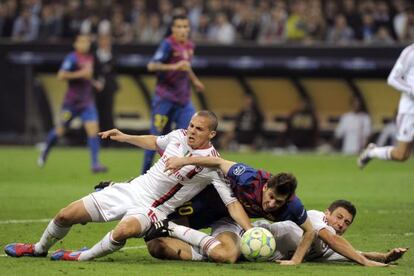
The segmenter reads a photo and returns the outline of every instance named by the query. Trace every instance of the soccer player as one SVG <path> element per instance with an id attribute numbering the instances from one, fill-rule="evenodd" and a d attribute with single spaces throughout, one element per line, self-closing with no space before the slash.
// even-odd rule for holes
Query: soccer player
<path id="1" fill-rule="evenodd" d="M 82 120 L 87 136 L 87 140 L 91 155 L 91 170 L 95 173 L 104 172 L 108 169 L 99 163 L 98 157 L 100 146 L 98 134 L 98 117 L 94 101 L 92 76 L 93 78 L 93 57 L 89 52 L 91 43 L 89 35 L 78 35 L 74 43 L 74 47 L 75 51 L 66 56 L 62 64 L 57 76 L 59 80 L 63 80 L 68 82 L 68 89 L 64 99 L 63 105 L 60 114 L 58 125 L 48 133 L 45 147 L 42 151 L 38 159 L 38 165 L 43 168 L 51 149 L 56 143 L 58 138 L 62 137 L 73 119 L 79 116 Z"/>
<path id="2" fill-rule="evenodd" d="M 318 234 L 310 250 L 305 257 L 305 261 L 352 261 L 365 266 L 384 266 L 384 264 L 392 262 L 402 257 L 409 248 L 395 248 L 385 253 L 375 252 L 362 252 L 356 251 L 348 241 L 342 237 L 354 221 L 356 213 L 356 208 L 351 202 L 344 200 L 335 200 L 324 212 L 315 210 L 308 211 L 308 215 Z M 288 259 L 296 248 L 302 235 L 302 231 L 297 225 L 290 221 L 272 223 L 262 220 L 254 222 L 254 225 L 268 229 L 274 236 L 276 240 L 276 251 L 270 259 L 270 261 Z"/>
<path id="3" fill-rule="evenodd" d="M 376 158 L 384 160 L 405 161 L 409 158 L 412 149 L 412 145 L 414 134 L 414 61 L 414 44 L 412 44 L 405 48 L 397 60 L 387 80 L 389 85 L 391 86 L 401 93 L 398 110 L 398 114 L 396 119 L 397 127 L 396 139 L 398 142 L 396 146 L 392 146 L 378 147 L 371 142 L 360 155 L 357 161 L 359 167 L 364 168 L 372 158 Z"/>
<path id="4" fill-rule="evenodd" d="M 165 160 L 171 156 L 182 156 L 186 155 L 205 156 L 218 154 L 209 141 L 216 135 L 217 117 L 210 111 L 200 111 L 193 116 L 187 130 L 182 129 L 176 130 L 164 136 L 143 135 L 139 136 L 127 135 L 115 129 L 99 133 L 101 137 L 132 144 L 142 148 L 163 151 L 163 155 L 152 167 L 147 173 L 134 179 L 128 184 L 123 183 L 115 184 L 99 192 L 93 193 L 64 207 L 49 224 L 38 242 L 34 244 L 17 243 L 6 245 L 5 250 L 8 255 L 13 257 L 28 256 L 46 256 L 48 251 L 55 243 L 66 235 L 74 224 L 93 222 L 104 222 L 121 220 L 113 231 L 106 234 L 104 238 L 88 250 L 71 251 L 65 250 L 60 250 L 52 254 L 52 260 L 82 261 L 90 260 L 107 255 L 122 248 L 129 237 L 143 237 L 153 223 L 164 218 L 211 183 L 214 185 L 233 219 L 239 223 L 245 229 L 251 228 L 251 223 L 241 204 L 232 195 L 231 190 L 217 170 L 195 166 L 188 166 L 170 175 L 165 172 Z M 222 245 L 216 238 L 205 235 L 202 244 L 205 248 L 214 248 L 219 251 Z"/>
<path id="5" fill-rule="evenodd" d="M 195 109 L 191 101 L 191 89 L 190 80 L 198 91 L 204 91 L 204 84 L 200 81 L 191 68 L 191 62 L 194 51 L 194 44 L 189 40 L 190 28 L 190 23 L 188 18 L 183 15 L 177 15 L 173 17 L 171 29 L 172 34 L 162 40 L 154 56 L 147 66 L 149 72 L 156 72 L 157 80 L 154 97 L 152 101 L 151 127 L 150 132 L 153 135 L 161 135 L 170 131 L 172 123 L 175 123 L 176 128 L 186 128 L 195 111 Z M 144 173 L 151 167 L 155 151 L 145 151 L 142 173 Z"/>
<path id="6" fill-rule="evenodd" d="M 241 163 L 237 163 L 217 157 L 187 157 L 181 158 L 171 157 L 166 162 L 166 169 L 172 173 L 190 164 L 205 167 L 217 167 L 225 174 L 230 182 L 233 192 L 245 209 L 250 218 L 264 218 L 274 221 L 290 220 L 297 224 L 303 231 L 303 238 L 291 259 L 282 261 L 283 265 L 293 265 L 301 263 L 314 238 L 315 233 L 306 211 L 301 201 L 295 194 L 297 183 L 296 179 L 292 174 L 280 173 L 272 176 L 269 172 L 258 170 Z M 196 260 L 200 258 L 200 254 L 191 249 L 190 245 L 201 248 L 202 255 L 206 255 L 214 261 L 224 261 L 212 258 L 206 250 L 200 246 L 200 242 L 195 240 L 192 235 L 196 231 L 169 221 L 163 221 L 164 225 L 155 224 L 153 228 L 160 228 L 149 231 L 147 241 L 155 237 L 168 236 L 180 239 L 186 242 L 166 240 L 159 243 L 155 240 L 148 243 L 150 253 L 156 257 L 176 259 L 192 259 Z M 188 213 L 189 227 L 199 229 L 209 227 L 222 217 L 229 217 L 224 207 L 218 200 L 217 194 L 212 189 L 207 189 L 194 198 L 191 206 L 184 206 L 178 210 L 178 215 Z M 225 228 L 220 227 L 212 233 L 225 245 L 226 253 L 232 257 L 223 260 L 227 262 L 235 262 L 241 254 L 238 245 L 240 237 L 235 233 L 229 233 Z"/>

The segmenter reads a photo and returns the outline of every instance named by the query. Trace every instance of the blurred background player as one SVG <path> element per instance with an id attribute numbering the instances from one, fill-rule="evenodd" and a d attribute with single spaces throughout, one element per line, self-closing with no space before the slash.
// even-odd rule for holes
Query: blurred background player
<path id="1" fill-rule="evenodd" d="M 357 161 L 359 167 L 361 168 L 365 167 L 372 158 L 376 158 L 384 160 L 405 161 L 409 158 L 412 148 L 412 143 L 414 135 L 414 44 L 411 44 L 403 50 L 396 62 L 387 80 L 389 85 L 391 86 L 401 93 L 398 110 L 397 121 L 397 135 L 396 133 L 397 146 L 392 146 L 378 147 L 374 144 L 369 144 L 366 149 L 362 152 Z"/>
<path id="2" fill-rule="evenodd" d="M 113 110 L 114 104 L 114 96 L 119 87 L 116 77 L 117 77 L 114 69 L 115 61 L 112 49 L 112 40 L 110 34 L 99 34 L 97 41 L 97 48 L 95 52 L 95 60 L 94 73 L 96 81 L 96 85 L 95 87 L 97 91 L 96 96 L 96 106 L 99 117 L 99 129 L 106 130 L 114 128 Z"/>
<path id="3" fill-rule="evenodd" d="M 59 117 L 59 121 L 56 127 L 50 131 L 47 137 L 46 144 L 38 159 L 38 164 L 41 168 L 44 166 L 51 148 L 56 144 L 58 138 L 62 137 L 73 119 L 78 116 L 81 118 L 87 135 L 87 141 L 91 155 L 91 170 L 95 173 L 107 171 L 107 168 L 99 163 L 98 157 L 100 146 L 98 134 L 98 117 L 94 100 L 92 76 L 93 78 L 93 56 L 89 54 L 91 43 L 89 35 L 78 35 L 73 45 L 75 50 L 66 56 L 62 64 L 57 76 L 59 80 L 64 80 L 68 82 L 68 88 Z"/>
<path id="4" fill-rule="evenodd" d="M 347 154 L 358 154 L 363 148 L 366 144 L 371 133 L 371 122 L 370 118 L 368 114 L 364 109 L 364 107 L 360 99 L 354 97 L 351 101 L 352 110 L 342 115 L 340 118 L 338 125 L 335 130 L 335 138 L 339 140 L 342 139 L 342 145 L 341 149 L 342 153 Z"/>
<path id="5" fill-rule="evenodd" d="M 194 46 L 193 42 L 189 40 L 190 28 L 190 23 L 187 17 L 179 14 L 173 17 L 171 29 L 172 33 L 161 42 L 154 56 L 147 66 L 149 72 L 157 72 L 157 82 L 154 97 L 152 101 L 152 113 L 150 134 L 155 135 L 161 135 L 167 133 L 171 128 L 171 124 L 174 123 L 176 128 L 186 128 L 195 112 L 195 109 L 191 101 L 191 90 L 190 79 L 197 91 L 204 91 L 204 86 L 191 69 L 191 62 L 194 50 Z M 144 173 L 151 167 L 155 151 L 146 150 L 145 153 L 142 173 Z"/>

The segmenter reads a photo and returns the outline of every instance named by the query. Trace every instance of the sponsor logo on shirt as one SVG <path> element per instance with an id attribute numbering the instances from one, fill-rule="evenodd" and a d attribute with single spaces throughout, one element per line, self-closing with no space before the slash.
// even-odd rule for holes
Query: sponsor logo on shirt
<path id="1" fill-rule="evenodd" d="M 234 169 L 233 171 L 234 175 L 237 175 L 238 176 L 244 173 L 246 169 L 245 166 L 241 165 L 237 165 Z"/>

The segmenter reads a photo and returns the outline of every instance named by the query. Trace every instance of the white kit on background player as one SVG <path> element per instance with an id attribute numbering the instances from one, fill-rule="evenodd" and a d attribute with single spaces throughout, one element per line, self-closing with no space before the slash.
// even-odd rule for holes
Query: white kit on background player
<path id="1" fill-rule="evenodd" d="M 276 250 L 272 257 L 269 259 L 270 261 L 277 260 L 283 260 L 290 259 L 294 253 L 303 235 L 303 230 L 294 223 L 290 221 L 285 221 L 273 223 L 264 220 L 260 220 L 253 223 L 254 226 L 264 227 L 272 233 L 276 240 Z M 333 250 L 320 238 L 316 237 L 309 251 L 305 256 L 305 260 L 310 261 L 310 260 L 331 261 L 345 261 L 349 259 L 337 253 Z M 334 228 L 328 225 L 326 221 L 325 215 L 323 212 L 315 210 L 311 210 L 307 212 L 314 229 L 317 233 L 323 229 L 326 229 L 336 235 Z"/>
<path id="2" fill-rule="evenodd" d="M 164 136 L 158 136 L 156 142 L 158 147 L 163 153 L 162 157 L 157 161 L 147 173 L 132 180 L 129 185 L 121 184 L 116 184 L 102 191 L 91 194 L 83 199 L 88 211 L 96 210 L 96 206 L 98 207 L 100 214 L 94 214 L 101 217 L 106 221 L 119 220 L 126 214 L 131 215 L 139 213 L 153 221 L 163 219 L 177 207 L 189 200 L 211 183 L 215 186 L 223 201 L 227 205 L 235 201 L 230 188 L 223 180 L 222 175 L 218 170 L 193 166 L 185 166 L 172 176 L 165 172 L 165 165 L 164 161 L 169 157 L 174 156 L 218 156 L 218 153 L 212 145 L 206 149 L 192 149 L 187 143 L 186 130 L 180 129 L 172 132 Z M 151 223 L 150 221 L 142 221 L 144 228 L 143 234 L 147 230 Z M 94 203 L 91 209 L 87 207 Z M 93 218 L 94 221 L 99 218 Z"/>
<path id="3" fill-rule="evenodd" d="M 410 142 L 413 140 L 414 132 L 414 44 L 412 44 L 405 48 L 396 62 L 388 78 L 388 84 L 402 93 L 400 98 L 398 110 L 397 123 L 398 130 L 397 135 L 397 141 Z"/>

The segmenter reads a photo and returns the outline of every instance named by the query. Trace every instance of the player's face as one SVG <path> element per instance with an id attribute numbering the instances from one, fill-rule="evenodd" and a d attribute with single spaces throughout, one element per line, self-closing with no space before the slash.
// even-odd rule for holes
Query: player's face
<path id="1" fill-rule="evenodd" d="M 82 53 L 88 53 L 91 45 L 91 42 L 89 36 L 85 35 L 79 35 L 76 40 L 74 44 L 74 47 L 77 52 Z"/>
<path id="2" fill-rule="evenodd" d="M 276 210 L 282 207 L 286 202 L 288 198 L 288 195 L 278 195 L 271 189 L 266 186 L 268 185 L 264 185 L 263 189 L 262 198 L 262 207 L 265 212 L 271 212 Z"/>
<path id="3" fill-rule="evenodd" d="M 173 24 L 172 29 L 172 34 L 175 39 L 180 42 L 184 42 L 188 39 L 190 30 L 189 20 L 187 19 L 176 19 Z"/>
<path id="4" fill-rule="evenodd" d="M 335 229 L 336 233 L 339 235 L 343 235 L 348 228 L 352 223 L 353 217 L 346 209 L 342 207 L 339 207 L 335 209 L 335 210 L 331 212 L 328 210 L 325 211 L 325 215 L 327 220 L 327 224 Z"/>
<path id="5" fill-rule="evenodd" d="M 187 129 L 187 142 L 190 147 L 194 149 L 198 149 L 207 148 L 210 146 L 210 140 L 215 136 L 216 132 L 209 129 L 211 123 L 209 118 L 202 116 L 193 116 Z"/>

